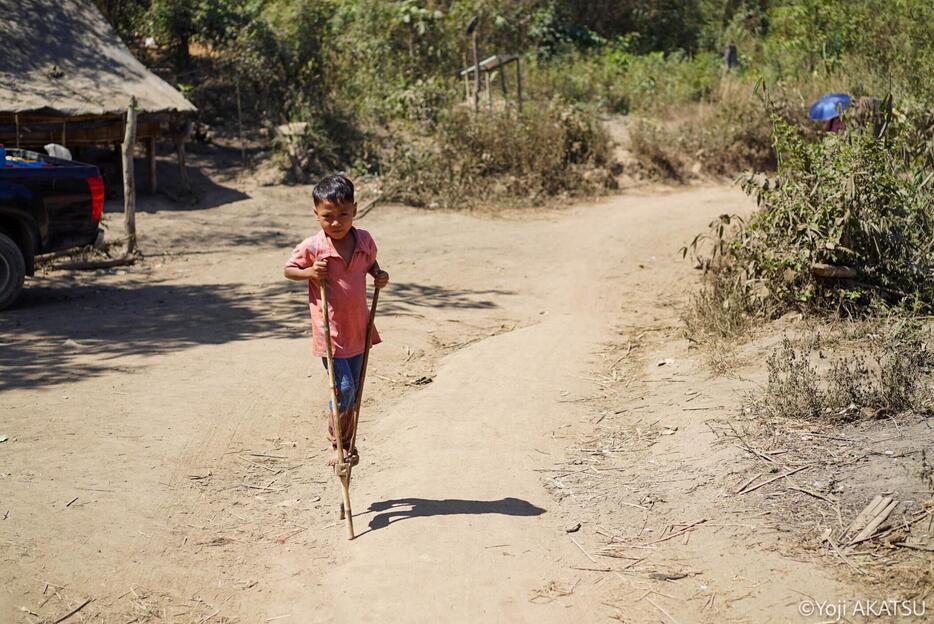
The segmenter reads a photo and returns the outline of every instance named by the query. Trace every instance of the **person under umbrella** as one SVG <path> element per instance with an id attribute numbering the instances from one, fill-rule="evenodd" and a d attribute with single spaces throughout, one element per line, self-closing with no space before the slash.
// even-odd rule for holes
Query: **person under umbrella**
<path id="1" fill-rule="evenodd" d="M 811 120 L 824 122 L 824 130 L 828 132 L 839 132 L 845 129 L 845 125 L 841 118 L 841 113 L 848 108 L 852 100 L 849 95 L 841 93 L 832 93 L 823 96 L 812 105 L 809 110 L 809 117 Z"/>

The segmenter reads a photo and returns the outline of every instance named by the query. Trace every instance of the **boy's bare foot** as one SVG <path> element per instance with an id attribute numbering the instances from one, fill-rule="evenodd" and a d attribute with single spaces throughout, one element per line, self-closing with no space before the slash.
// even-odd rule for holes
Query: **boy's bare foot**
<path id="1" fill-rule="evenodd" d="M 355 448 L 349 451 L 345 451 L 345 461 L 351 464 L 351 466 L 355 466 L 359 464 L 359 453 Z M 327 465 L 332 467 L 337 465 L 337 460 L 336 456 L 333 456 L 328 460 Z M 332 450 L 336 450 L 335 446 Z"/>

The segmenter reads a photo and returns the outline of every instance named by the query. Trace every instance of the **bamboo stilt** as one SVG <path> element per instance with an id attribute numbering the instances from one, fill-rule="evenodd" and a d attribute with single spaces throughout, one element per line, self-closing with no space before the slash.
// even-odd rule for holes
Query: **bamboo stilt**
<path id="1" fill-rule="evenodd" d="M 324 322 L 324 335 L 326 347 L 327 363 L 331 397 L 331 411 L 333 418 L 337 452 L 337 463 L 334 469 L 340 480 L 342 489 L 343 511 L 346 517 L 348 532 L 348 539 L 354 539 L 353 516 L 349 492 L 350 466 L 344 455 L 342 434 L 340 424 L 340 418 L 335 379 L 332 344 L 331 340 L 326 282 L 321 279 L 320 286 L 320 292 Z"/>

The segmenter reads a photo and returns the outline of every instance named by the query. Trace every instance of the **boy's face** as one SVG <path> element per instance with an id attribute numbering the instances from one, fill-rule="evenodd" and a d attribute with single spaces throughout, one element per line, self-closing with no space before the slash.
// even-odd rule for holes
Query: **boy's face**
<path id="1" fill-rule="evenodd" d="M 315 206 L 314 212 L 322 228 L 329 237 L 335 240 L 339 240 L 345 237 L 350 230 L 356 212 L 357 206 L 355 202 L 331 202 L 324 200 Z"/>

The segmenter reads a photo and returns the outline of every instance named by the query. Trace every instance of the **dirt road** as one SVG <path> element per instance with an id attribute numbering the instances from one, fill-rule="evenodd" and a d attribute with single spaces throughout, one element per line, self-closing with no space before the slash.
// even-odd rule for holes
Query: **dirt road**
<path id="1" fill-rule="evenodd" d="M 816 563 L 783 555 L 780 533 L 733 493 L 738 449 L 718 443 L 706 420 L 736 409 L 736 381 L 710 380 L 678 334 L 678 311 L 698 278 L 677 248 L 723 212 L 748 212 L 752 205 L 735 189 L 717 187 L 617 197 L 553 212 L 495 218 L 381 206 L 360 222 L 379 242 L 381 263 L 393 276 L 377 321 L 385 342 L 374 349 L 362 419 L 361 461 L 352 490 L 358 538 L 349 543 L 337 518 L 338 487 L 328 468 L 323 432 L 326 389 L 322 365 L 312 359 L 301 286 L 284 282 L 280 269 L 292 245 L 312 230 L 307 189 L 252 189 L 234 202 L 188 212 L 157 201 L 139 219 L 147 261 L 138 267 L 89 275 L 46 275 L 29 283 L 22 304 L 0 318 L 0 473 L 0 622 L 53 621 L 80 606 L 72 621 L 131 622 L 564 622 L 568 621 L 799 622 L 798 605 L 807 596 L 832 599 L 854 593 Z"/>

